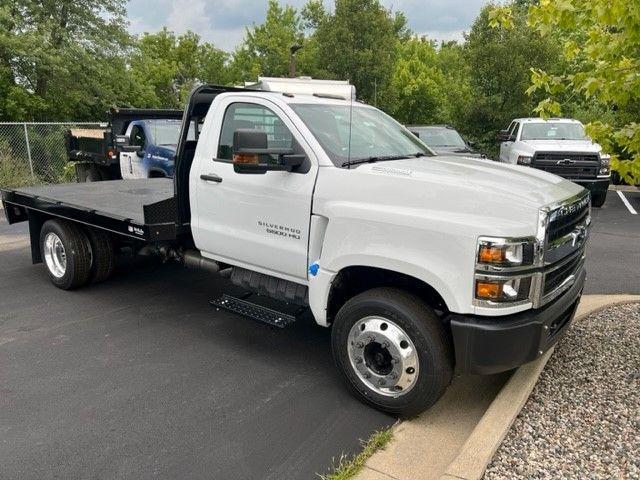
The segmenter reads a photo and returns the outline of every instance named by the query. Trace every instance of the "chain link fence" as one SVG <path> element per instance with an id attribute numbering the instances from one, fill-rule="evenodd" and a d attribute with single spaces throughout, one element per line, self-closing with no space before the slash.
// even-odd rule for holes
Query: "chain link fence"
<path id="1" fill-rule="evenodd" d="M 87 128 L 97 128 L 105 124 L 96 123 L 77 122 L 73 123 L 6 123 L 0 122 L 0 187 L 14 187 L 47 183 L 62 183 L 76 180 L 75 170 L 68 164 L 64 136 L 65 131 L 76 127 Z"/>

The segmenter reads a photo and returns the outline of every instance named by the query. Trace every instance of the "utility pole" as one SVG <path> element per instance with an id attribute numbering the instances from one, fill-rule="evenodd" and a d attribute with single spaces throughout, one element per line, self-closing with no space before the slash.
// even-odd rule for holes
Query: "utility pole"
<path id="1" fill-rule="evenodd" d="M 303 48 L 302 45 L 294 45 L 290 47 L 289 70 L 289 77 L 291 78 L 295 78 L 296 74 L 296 52 L 302 48 Z"/>

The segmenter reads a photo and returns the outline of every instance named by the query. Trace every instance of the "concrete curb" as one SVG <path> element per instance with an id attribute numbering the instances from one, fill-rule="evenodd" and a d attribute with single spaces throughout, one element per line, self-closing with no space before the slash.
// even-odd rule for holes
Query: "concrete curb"
<path id="1" fill-rule="evenodd" d="M 518 369 L 496 397 L 461 449 L 440 480 L 481 480 L 485 470 L 503 441 L 511 426 L 525 404 L 554 349 L 551 349 L 541 358 Z M 640 295 L 585 295 L 579 306 L 575 321 L 579 321 L 583 317 L 603 310 L 611 306 L 629 303 L 640 302 Z"/>
<path id="2" fill-rule="evenodd" d="M 640 192 L 640 188 L 636 186 L 626 185 L 609 185 L 609 190 L 614 191 L 630 192 L 631 193 L 636 192 Z"/>
<path id="3" fill-rule="evenodd" d="M 551 350 L 536 361 L 521 367 L 512 374 L 485 377 L 471 376 L 456 378 L 443 398 L 428 411 L 416 418 L 394 425 L 394 438 L 384 450 L 380 450 L 368 459 L 362 471 L 355 477 L 359 480 L 481 480 L 484 472 L 517 416 L 525 404 L 553 350 Z M 577 311 L 576 320 L 612 305 L 640 302 L 640 295 L 584 295 Z"/>

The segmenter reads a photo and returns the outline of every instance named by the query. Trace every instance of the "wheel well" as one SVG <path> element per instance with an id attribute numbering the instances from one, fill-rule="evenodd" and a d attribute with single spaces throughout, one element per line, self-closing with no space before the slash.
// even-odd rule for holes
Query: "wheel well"
<path id="1" fill-rule="evenodd" d="M 149 178 L 165 178 L 166 176 L 167 175 L 163 172 L 158 170 L 151 170 L 149 173 Z"/>
<path id="2" fill-rule="evenodd" d="M 351 266 L 343 269 L 338 273 L 332 284 L 328 299 L 327 310 L 327 318 L 330 323 L 339 310 L 348 300 L 364 291 L 379 287 L 395 287 L 407 291 L 416 295 L 426 302 L 441 317 L 449 311 L 443 298 L 432 286 L 421 280 L 405 274 L 380 268 L 363 266 Z"/>

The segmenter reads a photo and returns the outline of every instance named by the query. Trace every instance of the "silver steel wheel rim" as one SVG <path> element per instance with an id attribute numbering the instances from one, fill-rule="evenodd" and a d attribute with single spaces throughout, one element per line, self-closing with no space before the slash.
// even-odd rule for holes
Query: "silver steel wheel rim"
<path id="1" fill-rule="evenodd" d="M 396 398 L 406 394 L 415 386 L 419 373 L 419 361 L 416 347 L 405 331 L 394 322 L 382 317 L 370 316 L 357 321 L 351 328 L 348 338 L 348 353 L 351 366 L 359 378 L 369 389 L 378 394 Z"/>
<path id="2" fill-rule="evenodd" d="M 47 267 L 54 277 L 59 278 L 63 277 L 66 271 L 67 263 L 64 246 L 60 238 L 55 233 L 51 232 L 45 236 L 44 245 L 44 254 Z"/>

